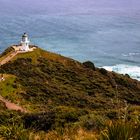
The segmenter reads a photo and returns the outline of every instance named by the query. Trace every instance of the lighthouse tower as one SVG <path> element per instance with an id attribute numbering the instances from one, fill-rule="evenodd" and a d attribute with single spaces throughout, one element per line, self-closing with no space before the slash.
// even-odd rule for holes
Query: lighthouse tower
<path id="1" fill-rule="evenodd" d="M 29 51 L 30 50 L 29 47 L 30 40 L 29 42 L 28 36 L 25 32 L 22 36 L 21 45 L 21 50 L 24 51 Z"/>

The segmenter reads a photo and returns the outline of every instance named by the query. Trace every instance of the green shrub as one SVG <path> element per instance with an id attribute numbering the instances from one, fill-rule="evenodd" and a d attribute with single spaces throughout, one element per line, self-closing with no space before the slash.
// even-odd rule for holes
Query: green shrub
<path id="1" fill-rule="evenodd" d="M 129 74 L 125 74 L 126 77 L 129 78 L 130 78 L 130 75 Z"/>
<path id="2" fill-rule="evenodd" d="M 107 75 L 108 73 L 108 71 L 106 69 L 102 68 L 98 70 L 100 71 L 100 73 L 104 75 Z"/>
<path id="3" fill-rule="evenodd" d="M 117 119 L 118 117 L 117 112 L 115 111 L 111 111 L 107 113 L 107 117 L 110 119 Z"/>
<path id="4" fill-rule="evenodd" d="M 89 68 L 93 70 L 96 70 L 96 68 L 93 62 L 89 61 L 87 61 L 82 64 L 87 68 Z"/>
<path id="5" fill-rule="evenodd" d="M 117 123 L 112 123 L 109 125 L 107 127 L 104 131 L 102 131 L 100 136 L 100 140 L 140 140 L 140 126 L 135 126 L 134 124 L 128 123 L 119 122 Z"/>
<path id="6" fill-rule="evenodd" d="M 106 118 L 104 117 L 99 116 L 99 115 L 90 114 L 88 115 L 87 115 L 80 117 L 80 120 L 79 125 L 87 130 L 100 130 L 100 129 L 105 127 Z"/>
<path id="7" fill-rule="evenodd" d="M 24 129 L 23 125 L 8 124 L 4 125 L 1 125 L 0 128 L 0 137 L 8 140 L 28 140 L 29 138 L 29 131 Z"/>

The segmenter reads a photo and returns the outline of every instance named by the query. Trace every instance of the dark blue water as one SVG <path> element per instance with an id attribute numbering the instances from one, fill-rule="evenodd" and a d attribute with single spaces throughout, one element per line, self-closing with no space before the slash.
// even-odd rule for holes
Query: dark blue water
<path id="1" fill-rule="evenodd" d="M 18 43 L 23 32 L 27 32 L 30 36 L 31 42 L 49 51 L 55 52 L 72 58 L 78 60 L 82 62 L 88 60 L 92 61 L 98 66 L 110 66 L 105 68 L 113 70 L 119 72 L 124 73 L 128 73 L 134 78 L 138 79 L 140 75 L 139 71 L 140 65 L 140 2 L 137 0 L 129 0 L 125 1 L 119 0 L 85 0 L 52 0 L 50 3 L 50 0 L 40 0 L 40 3 L 36 0 L 0 0 L 0 52 L 1 52 L 10 45 Z M 129 66 L 130 70 L 128 70 L 127 66 Z M 121 70 L 127 68 L 123 72 Z M 132 67 L 136 69 L 132 71 Z"/>

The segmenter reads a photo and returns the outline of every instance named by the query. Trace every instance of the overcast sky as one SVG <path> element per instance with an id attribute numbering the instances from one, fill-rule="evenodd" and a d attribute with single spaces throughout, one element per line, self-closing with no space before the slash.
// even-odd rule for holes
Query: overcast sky
<path id="1" fill-rule="evenodd" d="M 88 11 L 101 9 L 104 10 L 110 9 L 119 10 L 139 10 L 140 8 L 140 0 L 0 0 L 0 13 L 17 13 L 15 14 L 22 13 L 26 14 L 31 13 L 36 13 L 40 12 L 44 13 L 44 11 L 49 14 L 50 13 L 62 13 L 67 12 L 65 13 L 74 12 L 86 12 Z"/>

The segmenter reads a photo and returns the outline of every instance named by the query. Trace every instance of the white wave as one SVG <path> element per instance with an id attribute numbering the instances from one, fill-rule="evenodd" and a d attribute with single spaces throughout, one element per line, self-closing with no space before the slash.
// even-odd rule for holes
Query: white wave
<path id="1" fill-rule="evenodd" d="M 126 57 L 133 56 L 139 56 L 140 54 L 139 52 L 132 52 L 127 54 L 123 53 L 122 52 L 122 56 Z"/>
<path id="2" fill-rule="evenodd" d="M 105 66 L 101 67 L 109 71 L 113 71 L 121 74 L 128 74 L 131 78 L 136 79 L 140 81 L 140 67 L 139 66 L 135 66 L 122 64 L 117 64 L 119 65 L 111 66 Z"/>

